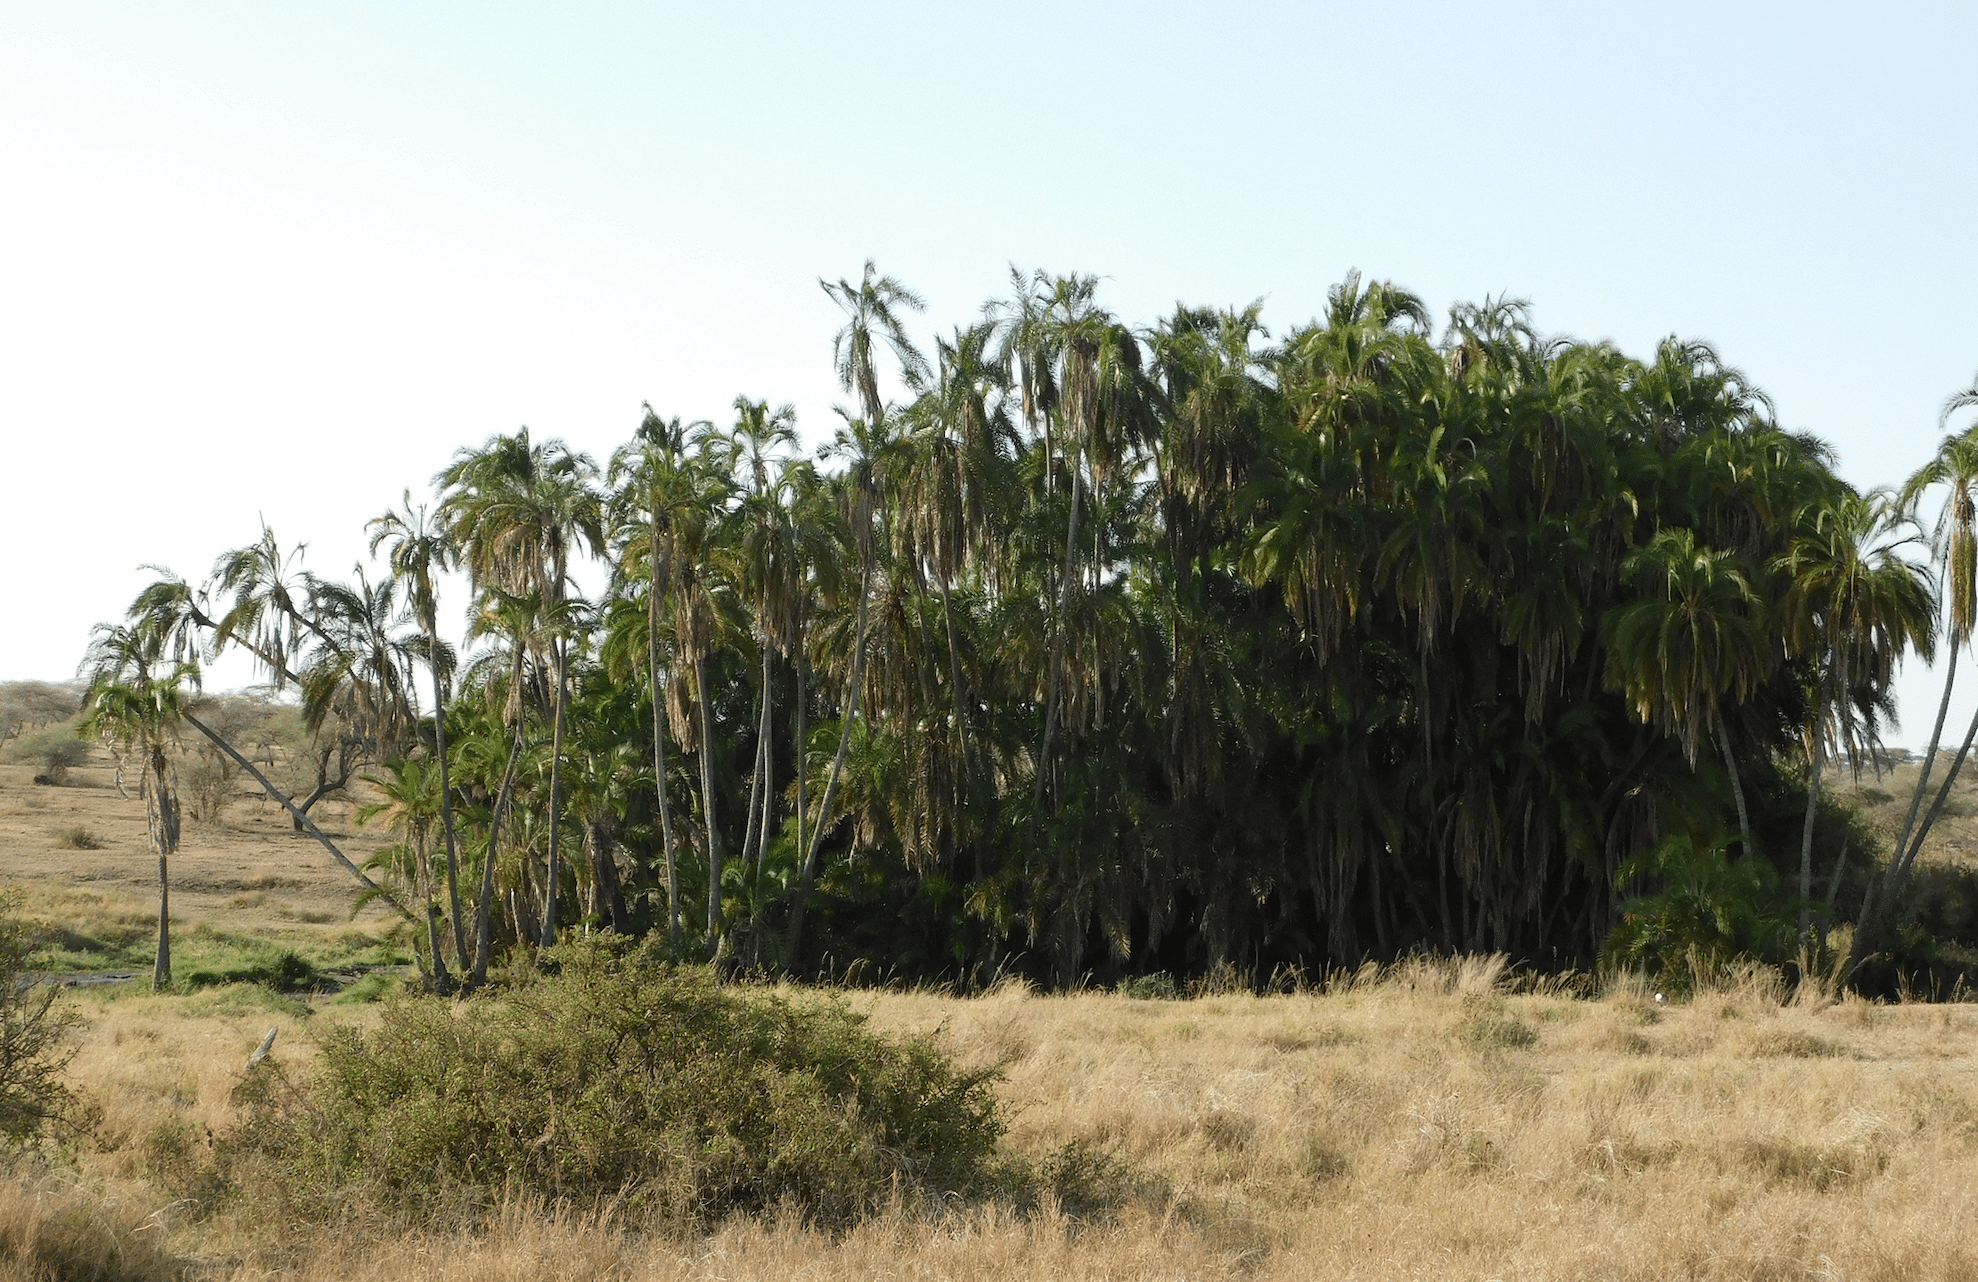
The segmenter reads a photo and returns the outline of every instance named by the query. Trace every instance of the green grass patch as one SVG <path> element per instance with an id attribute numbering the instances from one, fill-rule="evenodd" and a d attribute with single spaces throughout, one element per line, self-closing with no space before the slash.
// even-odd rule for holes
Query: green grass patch
<path id="1" fill-rule="evenodd" d="M 190 989 L 230 983 L 263 983 L 287 992 L 311 987 L 320 973 L 406 965 L 411 957 L 398 944 L 354 928 L 333 933 L 304 929 L 251 932 L 203 924 L 173 922 L 172 959 L 176 986 Z M 156 953 L 156 918 L 116 912 L 81 921 L 37 923 L 38 941 L 30 960 L 31 969 L 43 972 L 66 973 L 151 969 Z"/>

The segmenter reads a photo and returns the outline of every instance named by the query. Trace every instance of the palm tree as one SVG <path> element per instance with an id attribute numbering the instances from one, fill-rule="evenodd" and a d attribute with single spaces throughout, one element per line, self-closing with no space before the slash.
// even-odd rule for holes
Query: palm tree
<path id="1" fill-rule="evenodd" d="M 877 425 L 884 416 L 885 406 L 879 392 L 874 343 L 882 340 L 892 349 L 908 388 L 917 388 L 926 375 L 926 361 L 905 333 L 900 311 L 924 311 L 925 300 L 891 276 L 879 277 L 873 260 L 865 261 L 861 282 L 855 286 L 842 278 L 834 284 L 819 279 L 820 288 L 844 310 L 848 320 L 833 339 L 833 362 L 843 389 L 858 396 L 865 422 Z"/>
<path id="2" fill-rule="evenodd" d="M 400 759 L 387 762 L 383 772 L 367 772 L 363 778 L 376 789 L 381 799 L 358 807 L 354 816 L 360 824 L 382 816 L 388 827 L 402 837 L 399 845 L 381 850 L 370 863 L 389 874 L 395 867 L 401 872 L 420 906 L 425 923 L 432 989 L 442 993 L 452 990 L 453 982 L 444 958 L 437 920 L 439 908 L 434 902 L 429 852 L 434 820 L 439 817 L 440 803 L 437 774 L 416 759 Z M 456 960 L 465 965 L 465 951 L 456 953 Z"/>
<path id="3" fill-rule="evenodd" d="M 1737 554 L 1700 545 L 1691 529 L 1666 529 L 1627 559 L 1626 574 L 1645 588 L 1648 594 L 1616 611 L 1608 644 L 1606 679 L 1609 687 L 1626 694 L 1638 718 L 1676 737 L 1694 768 L 1699 734 L 1710 733 L 1718 739 L 1731 781 L 1746 855 L 1755 853 L 1744 790 L 1719 705 L 1725 697 L 1742 700 L 1772 668 L 1774 658 L 1748 568 Z"/>
<path id="4" fill-rule="evenodd" d="M 757 868 L 773 828 L 774 790 L 771 725 L 774 703 L 773 655 L 779 651 L 788 654 L 801 608 L 801 586 L 780 473 L 789 461 L 776 451 L 796 443 L 794 408 L 786 405 L 772 412 L 766 403 L 736 398 L 737 421 L 729 434 L 729 452 L 739 473 L 740 501 L 734 515 L 739 535 L 730 549 L 737 560 L 732 575 L 753 604 L 761 662 L 757 742 L 741 856 L 745 866 L 753 860 Z"/>
<path id="5" fill-rule="evenodd" d="M 1781 606 L 1789 649 L 1812 656 L 1812 713 L 1807 722 L 1809 770 L 1800 854 L 1798 931 L 1803 942 L 1810 940 L 1812 921 L 1812 853 L 1815 817 L 1822 783 L 1824 747 L 1829 738 L 1857 764 L 1875 744 L 1862 742 L 1865 727 L 1855 704 L 1857 692 L 1866 692 L 1871 704 L 1887 690 L 1898 658 L 1911 647 L 1928 656 L 1933 648 L 1932 591 L 1924 570 L 1900 554 L 1914 536 L 1900 533 L 1904 518 L 1892 495 L 1844 493 L 1810 511 L 1779 564 L 1790 588 Z"/>
<path id="6" fill-rule="evenodd" d="M 181 814 L 169 750 L 175 741 L 187 687 L 198 689 L 200 673 L 195 665 L 179 661 L 167 673 L 154 674 L 160 656 L 150 648 L 145 637 L 124 626 L 97 625 L 84 667 L 88 684 L 80 735 L 104 739 L 121 758 L 136 755 L 141 763 L 140 791 L 145 802 L 149 842 L 158 859 L 159 897 L 158 932 L 152 986 L 157 992 L 171 983 L 169 900 L 169 860 L 180 844 Z"/>
<path id="7" fill-rule="evenodd" d="M 232 601 L 215 626 L 210 648 L 215 658 L 232 642 L 239 641 L 256 656 L 278 691 L 289 681 L 299 681 L 290 659 L 300 650 L 305 634 L 314 633 L 320 642 L 335 644 L 316 626 L 310 604 L 318 589 L 318 580 L 301 566 L 307 545 L 297 545 L 283 553 L 272 530 L 264 524 L 257 542 L 223 553 L 215 563 L 212 578 L 213 592 Z"/>
<path id="8" fill-rule="evenodd" d="M 656 786 L 667 880 L 669 937 L 677 939 L 682 924 L 677 859 L 668 791 L 665 716 L 667 692 L 661 681 L 660 622 L 674 593 L 675 567 L 680 558 L 675 517 L 684 509 L 691 510 L 699 498 L 686 455 L 687 431 L 713 428 L 703 420 L 683 429 L 679 419 L 663 420 L 648 406 L 634 441 L 614 452 L 609 473 L 624 529 L 622 573 L 631 578 L 631 563 L 643 552 L 648 587 L 645 645 L 652 720 Z"/>
<path id="9" fill-rule="evenodd" d="M 956 585 L 988 551 L 1005 502 L 1009 453 L 1016 442 L 1014 430 L 997 399 L 1007 379 L 988 354 L 994 326 L 984 324 L 955 332 L 953 341 L 937 340 L 937 361 L 931 386 L 907 409 L 905 447 L 908 458 L 899 480 L 897 528 L 908 555 L 930 573 L 939 592 L 946 635 L 951 703 L 965 771 L 971 769 L 965 706 L 967 700 L 953 600 Z"/>
<path id="10" fill-rule="evenodd" d="M 1928 489 L 1941 484 L 1950 489 L 1933 533 L 1933 550 L 1941 571 L 1940 601 L 1949 645 L 1944 690 L 1916 788 L 1894 854 L 1862 910 L 1851 950 L 1851 967 L 1871 957 L 1879 943 L 1884 922 L 1896 911 L 1914 863 L 1978 735 L 1978 714 L 1973 719 L 1930 808 L 1918 825 L 1917 816 L 1934 763 L 1951 695 L 1959 649 L 1970 641 L 1974 621 L 1978 621 L 1978 424 L 1960 433 L 1946 436 L 1936 455 L 1905 483 L 1898 499 L 1911 512 Z M 1950 396 L 1940 412 L 1940 429 L 1961 411 L 1978 407 L 1978 378 L 1971 387 Z"/>
<path id="11" fill-rule="evenodd" d="M 843 460 L 845 469 L 837 484 L 840 514 L 859 568 L 854 607 L 854 633 L 841 706 L 839 740 L 802 858 L 786 947 L 786 969 L 800 966 L 804 919 L 815 878 L 822 842 L 831 820 L 865 680 L 868 606 L 880 543 L 876 528 L 883 499 L 885 458 L 891 446 L 883 427 L 846 416 L 831 445 L 821 452 L 824 457 Z M 804 749 L 800 746 L 800 771 Z"/>
<path id="12" fill-rule="evenodd" d="M 468 953 L 458 881 L 458 841 L 453 813 L 446 725 L 447 703 L 444 678 L 448 653 L 438 634 L 434 574 L 452 569 L 457 556 L 444 531 L 429 519 L 424 505 L 414 508 L 408 488 L 403 495 L 401 508 L 368 522 L 371 555 L 388 543 L 388 562 L 395 579 L 405 584 L 410 608 L 426 636 L 425 656 L 432 682 L 434 718 L 435 756 L 438 766 L 439 806 L 445 849 L 447 888 L 454 935 L 456 960 L 465 966 Z"/>
<path id="13" fill-rule="evenodd" d="M 693 674 L 692 698 L 698 705 L 698 719 L 692 715 L 694 704 L 671 698 L 680 683 L 669 685 L 669 716 L 678 710 L 671 727 L 687 748 L 697 753 L 709 880 L 705 942 L 711 956 L 718 956 L 725 940 L 722 928 L 722 883 L 724 857 L 719 825 L 715 776 L 716 734 L 708 663 L 725 625 L 722 598 L 732 598 L 731 588 L 720 580 L 725 516 L 735 487 L 733 441 L 711 423 L 701 422 L 688 429 L 694 452 L 683 473 L 687 482 L 673 508 L 675 558 L 673 615 L 677 657 Z"/>
<path id="14" fill-rule="evenodd" d="M 546 614 L 555 615 L 571 593 L 570 559 L 574 551 L 600 552 L 604 546 L 602 499 L 592 485 L 597 469 L 593 461 L 556 440 L 534 443 L 525 427 L 511 436 L 494 435 L 480 450 L 462 450 L 436 480 L 443 492 L 439 516 L 475 582 L 498 584 L 512 593 L 542 592 Z M 546 947 L 556 942 L 560 877 L 561 763 L 567 704 L 571 630 L 562 625 L 548 634 L 551 662 L 555 672 L 545 909 L 540 943 Z"/>

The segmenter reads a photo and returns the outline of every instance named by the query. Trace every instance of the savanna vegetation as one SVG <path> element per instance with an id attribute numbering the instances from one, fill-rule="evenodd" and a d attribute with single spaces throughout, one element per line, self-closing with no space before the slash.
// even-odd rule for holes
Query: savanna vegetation
<path id="1" fill-rule="evenodd" d="M 1941 710 L 1924 756 L 1885 775 L 1891 675 L 1907 655 L 1947 655 L 1946 705 L 1978 603 L 1978 427 L 1964 428 L 1899 490 L 1860 494 L 1710 347 L 1670 340 L 1647 357 L 1540 335 L 1522 302 L 1458 306 L 1439 327 L 1411 294 L 1350 276 L 1319 319 L 1273 335 L 1255 307 L 1123 323 L 1084 277 L 1016 276 L 979 323 L 921 345 L 907 329 L 920 299 L 873 267 L 824 288 L 846 313 L 831 350 L 850 403 L 814 458 L 800 452 L 792 411 L 740 396 L 728 425 L 645 416 L 607 460 L 521 430 L 463 448 L 369 527 L 373 565 L 329 579 L 267 529 L 195 583 L 166 571 L 92 641 L 80 695 L 7 687 L 6 750 L 52 788 L 78 740 L 105 746 L 158 871 L 153 990 L 85 989 L 77 1022 L 6 953 L 0 1033 L 34 1019 L 37 1040 L 0 1075 L 32 1086 L 0 1197 L 0 1267 L 24 1276 L 1101 1276 L 1952 1277 L 1978 1274 L 1961 1222 L 1978 1134 L 1969 1007 L 1875 997 L 1957 996 L 1978 881 L 1918 860 L 1928 835 L 1965 817 L 1958 783 L 1978 721 L 1944 761 Z M 375 973 L 334 1001 L 300 952 L 263 957 L 268 973 L 173 972 L 172 862 L 185 835 L 218 822 L 244 780 L 280 805 L 296 841 L 347 867 L 359 909 L 397 924 L 338 947 L 410 948 L 419 973 L 400 990 Z M 200 693 L 204 665 L 232 648 L 252 656 L 270 698 L 217 700 Z M 325 816 L 342 806 L 392 840 L 361 850 Z M 462 651 L 440 620 L 468 614 Z"/>
<path id="2" fill-rule="evenodd" d="M 1967 1218 L 1978 1142 L 1977 1024 L 1970 1003 L 1880 1003 L 1756 967 L 1706 970 L 1664 1001 L 1637 976 L 1563 982 L 1506 971 L 1501 958 L 1425 959 L 1337 974 L 1296 992 L 1254 994 L 1232 975 L 1167 1000 L 1094 990 L 1044 994 L 1015 979 L 971 998 L 930 989 L 846 993 L 722 984 L 661 968 L 620 988 L 562 945 L 563 976 L 524 966 L 466 1000 L 307 1006 L 251 985 L 183 994 L 87 990 L 69 1078 L 102 1111 L 64 1153 L 23 1158 L 0 1184 L 0 1277 L 193 1278 L 1112 1278 L 1509 1277 L 1537 1279 L 1968 1278 L 1978 1274 Z M 782 1046 L 826 1052 L 863 1071 L 888 1045 L 908 1050 L 870 1091 L 880 1115 L 843 1109 L 828 1074 L 807 1082 L 775 1049 L 717 1069 L 708 1099 L 654 1116 L 644 1108 L 680 1079 L 629 1071 L 643 1053 L 664 1067 L 693 1057 L 659 1046 L 614 1051 L 591 1029 L 565 1052 L 525 1026 L 512 1044 L 527 1057 L 482 1059 L 515 1019 L 507 991 L 569 1028 L 578 993 L 554 993 L 576 968 L 579 990 L 673 992 L 651 1027 L 678 1031 L 707 998 L 730 999 L 754 1012 L 708 1043 L 750 1043 L 815 1010 L 819 1021 Z M 423 1159 L 453 1127 L 465 1139 L 481 1124 L 444 1072 L 471 1063 L 492 1070 L 478 1098 L 537 1129 L 492 1150 L 535 1170 L 505 1190 Z M 843 1142 L 848 1126 L 883 1133 L 889 1089 L 926 1075 L 966 1142 L 943 1173 L 915 1164 L 914 1150 Z M 566 1081 L 547 1093 L 531 1087 L 583 1062 L 630 1091 L 624 1133 L 596 1126 L 597 1100 Z M 770 1118 L 794 1123 L 785 1182 L 765 1200 L 724 1196 L 729 1174 L 761 1176 Z M 656 1154 L 617 1195 L 585 1196 L 586 1182 L 644 1143 Z M 877 1199 L 856 1217 L 805 1201 L 805 1174 L 828 1171 L 849 1200 Z M 745 1100 L 723 1146 L 667 1144 Z M 993 1093 L 993 1161 L 971 1105 Z M 416 1047 L 445 1054 L 358 1058 L 353 1049 Z M 382 1103 L 375 1090 L 396 1073 L 413 1086 Z M 948 1197 L 928 1174 L 965 1180 Z M 249 1065 L 272 1027 L 273 1051 Z"/>
<path id="3" fill-rule="evenodd" d="M 1520 301 L 1456 306 L 1439 328 L 1413 294 L 1349 276 L 1319 318 L 1273 334 L 1258 309 L 1186 309 L 1139 327 L 1104 310 L 1093 278 L 1018 275 L 976 324 L 922 343 L 908 329 L 921 299 L 869 265 L 860 279 L 823 284 L 846 317 L 830 348 L 850 402 L 816 459 L 801 454 L 792 410 L 738 396 L 732 423 L 681 422 L 654 411 L 602 462 L 522 428 L 439 460 L 432 487 L 369 523 L 374 567 L 327 579 L 266 529 L 196 584 L 167 572 L 94 638 L 87 730 L 118 747 L 150 809 L 163 903 L 182 787 L 161 745 L 190 734 L 248 767 L 192 702 L 203 659 L 238 647 L 299 704 L 322 755 L 303 796 L 266 782 L 306 829 L 311 801 L 363 778 L 396 844 L 354 875 L 413 922 L 433 987 L 478 986 L 500 956 L 593 930 L 659 938 L 672 956 L 802 977 L 863 972 L 979 984 L 1013 973 L 1052 987 L 1233 968 L 1253 980 L 1423 952 L 1506 952 L 1545 967 L 1676 963 L 1691 954 L 1787 959 L 1846 944 L 1846 974 L 1886 986 L 1927 973 L 1931 946 L 1911 929 L 1914 863 L 1965 756 L 1938 770 L 1941 714 L 1892 850 L 1821 794 L 1825 765 L 1874 766 L 1898 663 L 1947 651 L 1951 679 L 1972 623 L 1978 428 L 1954 434 L 1900 492 L 1859 493 L 1837 477 L 1822 443 L 1779 426 L 1763 393 L 1706 345 L 1670 340 L 1644 356 L 1540 334 Z M 438 621 L 468 611 L 470 650 L 457 654 Z"/>

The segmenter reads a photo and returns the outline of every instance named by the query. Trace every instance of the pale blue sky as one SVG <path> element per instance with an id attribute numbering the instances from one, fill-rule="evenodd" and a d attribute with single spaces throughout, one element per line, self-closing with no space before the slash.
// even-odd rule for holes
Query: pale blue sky
<path id="1" fill-rule="evenodd" d="M 95 620 L 116 616 L 156 560 L 197 578 L 220 549 L 252 539 L 261 513 L 323 573 L 343 573 L 362 550 L 361 524 L 468 444 L 523 423 L 603 455 L 635 425 L 642 399 L 669 413 L 722 418 L 736 393 L 796 402 L 807 428 L 827 431 L 834 310 L 815 285 L 872 257 L 930 297 L 926 333 L 968 319 L 1016 265 L 1104 275 L 1106 302 L 1127 319 L 1148 322 L 1178 301 L 1237 305 L 1261 296 L 1279 328 L 1312 316 L 1328 287 L 1354 266 L 1421 292 L 1434 308 L 1500 291 L 1531 298 L 1542 327 L 1646 351 L 1665 333 L 1707 338 L 1774 395 L 1785 423 L 1829 438 L 1856 484 L 1898 481 L 1934 448 L 1939 404 L 1978 371 L 1978 254 L 1972 240 L 1978 124 L 1967 68 L 1978 19 L 1962 5 L 1249 5 L 807 6 L 0 2 L 0 428 L 8 444 L 0 676 L 68 675 Z M 1915 741 L 1932 683 L 1913 671 L 1903 686 Z"/>

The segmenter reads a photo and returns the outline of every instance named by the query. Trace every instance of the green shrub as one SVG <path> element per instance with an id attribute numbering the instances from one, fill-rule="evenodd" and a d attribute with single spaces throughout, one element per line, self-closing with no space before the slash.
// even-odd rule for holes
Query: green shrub
<path id="1" fill-rule="evenodd" d="M 0 1140 L 20 1145 L 34 1140 L 51 1124 L 73 1127 L 88 1123 L 89 1107 L 61 1079 L 76 1049 L 74 1035 L 81 1019 L 70 1005 L 59 1001 L 59 990 L 52 985 L 37 983 L 25 972 L 39 932 L 19 917 L 19 892 L 0 892 Z"/>
<path id="2" fill-rule="evenodd" d="M 1776 871 L 1764 859 L 1748 856 L 1732 861 L 1727 854 L 1730 836 L 1706 843 L 1681 834 L 1665 839 L 1649 851 L 1624 863 L 1616 879 L 1619 888 L 1642 882 L 1656 889 L 1627 900 L 1605 946 L 1607 962 L 1662 971 L 1688 962 L 1712 963 L 1738 955 L 1769 959 L 1781 956 L 1792 940 L 1794 903 L 1781 895 Z"/>
<path id="3" fill-rule="evenodd" d="M 7 754 L 10 761 L 29 763 L 37 768 L 37 775 L 58 785 L 65 782 L 68 770 L 86 763 L 89 756 L 89 745 L 77 738 L 73 729 L 66 726 L 51 726 L 16 739 L 7 746 Z"/>
<path id="4" fill-rule="evenodd" d="M 353 1206 L 416 1217 L 492 1203 L 514 1191 L 584 1202 L 615 1198 L 667 1221 L 692 1221 L 791 1203 L 818 1223 L 846 1223 L 899 1193 L 966 1194 L 989 1187 L 1002 1127 L 991 1090 L 991 1071 L 959 1071 L 924 1038 L 897 1042 L 874 1035 L 843 1003 L 719 987 L 702 971 L 587 944 L 558 952 L 562 972 L 455 1004 L 411 995 L 392 999 L 372 1032 L 338 1029 L 325 1037 L 319 1072 L 298 1090 L 273 1065 L 248 1077 L 238 1091 L 245 1121 L 220 1147 L 236 1186 L 278 1191 L 290 1212 L 321 1217 Z"/>
<path id="5" fill-rule="evenodd" d="M 1179 995 L 1173 978 L 1164 972 L 1157 973 L 1124 979 L 1119 982 L 1117 990 L 1121 996 L 1136 1000 L 1173 1000 Z"/>

